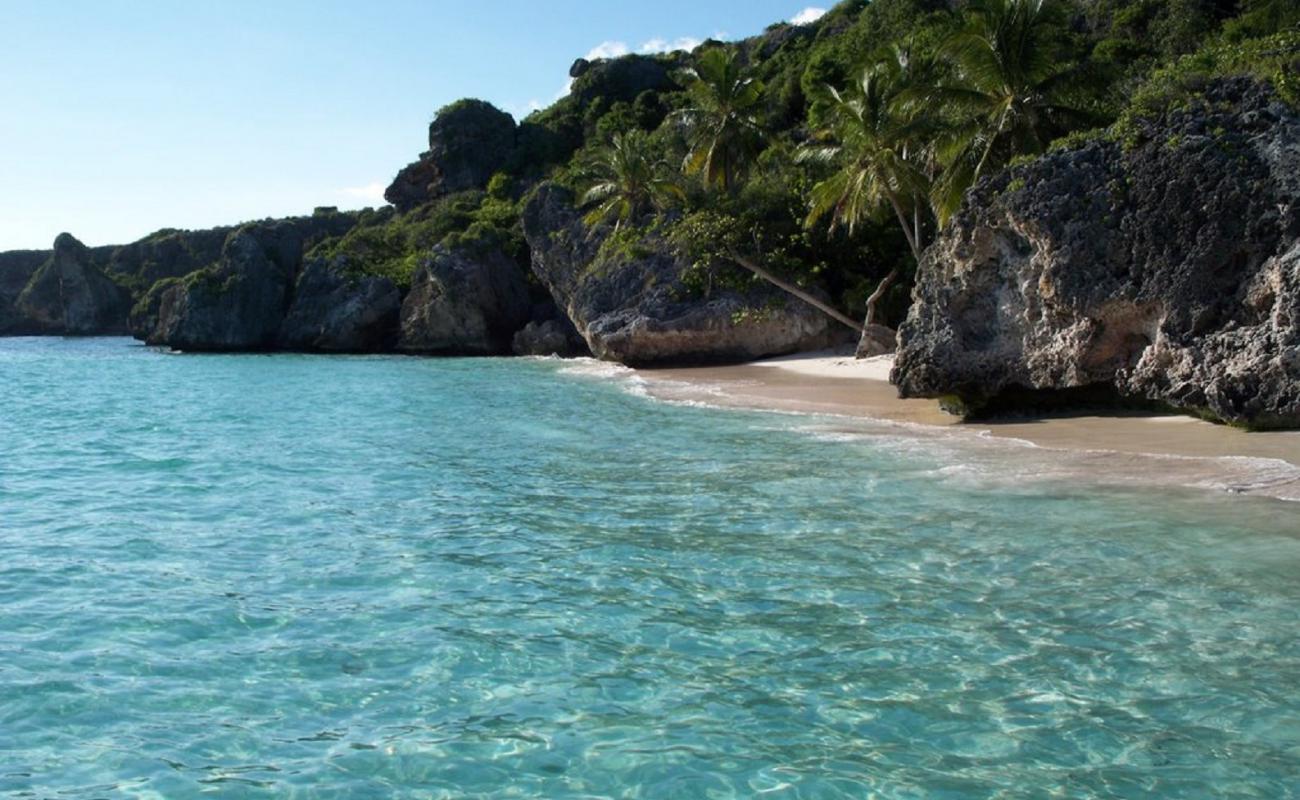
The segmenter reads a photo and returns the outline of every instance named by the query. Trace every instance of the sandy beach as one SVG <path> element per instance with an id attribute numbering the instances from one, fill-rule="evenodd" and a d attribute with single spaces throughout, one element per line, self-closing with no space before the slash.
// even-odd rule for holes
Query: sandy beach
<path id="1" fill-rule="evenodd" d="M 1247 432 L 1185 416 L 1129 413 L 1058 415 L 965 423 L 943 411 L 935 400 L 901 400 L 888 380 L 893 357 L 856 360 L 850 354 L 823 352 L 766 360 L 738 366 L 641 370 L 650 394 L 661 399 L 702 402 L 718 406 L 805 413 L 921 426 L 933 433 L 943 431 L 1031 445 L 1054 455 L 1055 464 L 1085 464 L 1090 472 L 1111 470 L 1115 479 L 1214 487 L 1245 494 L 1260 494 L 1300 501 L 1300 432 Z"/>

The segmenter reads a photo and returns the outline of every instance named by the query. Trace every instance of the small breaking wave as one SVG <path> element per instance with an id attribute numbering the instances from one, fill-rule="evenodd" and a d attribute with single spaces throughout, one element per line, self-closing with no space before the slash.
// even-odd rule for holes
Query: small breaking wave
<path id="1" fill-rule="evenodd" d="M 964 426 L 943 427 L 915 422 L 778 408 L 757 408 L 736 395 L 751 382 L 712 383 L 661 378 L 618 364 L 590 359 L 567 360 L 559 373 L 578 377 L 614 380 L 621 390 L 631 395 L 682 407 L 758 411 L 806 420 L 784 428 L 833 444 L 863 444 L 897 457 L 934 465 L 925 472 L 935 478 L 975 488 L 1012 488 L 1029 485 L 1082 483 L 1099 487 L 1164 487 L 1300 502 L 1300 467 L 1281 459 L 1240 456 L 1194 456 L 1154 453 L 1131 453 L 1105 449 L 1051 447 L 986 429 Z"/>

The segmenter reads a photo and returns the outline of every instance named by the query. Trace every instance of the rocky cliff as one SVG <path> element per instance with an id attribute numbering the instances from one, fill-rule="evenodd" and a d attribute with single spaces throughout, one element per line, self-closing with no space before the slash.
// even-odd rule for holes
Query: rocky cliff
<path id="1" fill-rule="evenodd" d="M 1190 105 L 1144 121 L 1127 143 L 1103 138 L 1057 152 L 980 183 L 921 264 L 912 310 L 899 332 L 900 347 L 893 378 L 905 397 L 952 397 L 970 414 L 1061 399 L 1159 404 L 1253 427 L 1300 427 L 1300 117 L 1262 85 L 1242 78 L 1219 81 Z"/>
<path id="2" fill-rule="evenodd" d="M 33 333 L 79 335 L 104 333 L 119 334 L 126 332 L 126 315 L 130 305 L 130 291 L 108 277 L 96 264 L 90 249 L 68 233 L 57 236 L 51 255 L 32 275 L 14 302 L 13 309 L 23 321 L 20 326 Z"/>
<path id="3" fill-rule="evenodd" d="M 531 305 L 524 275 L 516 264 L 501 252 L 493 250 L 475 253 L 448 250 L 438 246 L 421 264 L 414 277 L 411 290 L 402 306 L 399 350 L 408 353 L 442 355 L 506 355 L 510 353 L 512 338 L 529 320 Z"/>
<path id="4" fill-rule="evenodd" d="M 723 289 L 708 297 L 699 296 L 680 279 L 688 263 L 666 242 L 649 240 L 627 251 L 603 247 L 608 230 L 591 232 L 582 220 L 570 191 L 555 185 L 543 185 L 524 211 L 524 230 L 532 252 L 533 269 L 598 358 L 635 366 L 742 361 L 828 346 L 839 336 L 822 313 L 764 285 L 746 293 Z"/>
<path id="5" fill-rule="evenodd" d="M 401 211 L 407 211 L 445 195 L 486 186 L 491 176 L 514 158 L 517 125 L 510 115 L 481 100 L 460 100 L 441 110 L 430 125 L 428 135 L 429 149 L 415 162 L 402 169 L 385 192 L 385 199 Z"/>

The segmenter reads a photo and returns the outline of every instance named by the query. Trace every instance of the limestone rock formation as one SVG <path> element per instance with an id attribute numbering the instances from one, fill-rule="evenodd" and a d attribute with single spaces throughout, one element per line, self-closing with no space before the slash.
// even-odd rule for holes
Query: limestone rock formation
<path id="1" fill-rule="evenodd" d="M 350 274 L 345 263 L 329 263 L 319 258 L 307 262 L 297 279 L 293 293 L 293 300 L 279 330 L 277 346 L 283 349 L 324 352 L 378 352 L 390 349 L 397 339 L 401 292 L 389 278 Z"/>
<path id="2" fill-rule="evenodd" d="M 519 356 L 556 356 L 564 358 L 589 357 L 591 353 L 585 341 L 567 316 L 555 306 L 552 300 L 534 307 L 531 320 L 513 337 L 512 352 Z"/>
<path id="3" fill-rule="evenodd" d="M 105 275 L 94 263 L 90 249 L 68 233 L 57 236 L 51 256 L 33 275 L 14 303 L 14 308 L 33 332 L 48 334 L 79 335 L 125 333 L 127 314 L 130 304 L 130 292 Z"/>
<path id="4" fill-rule="evenodd" d="M 164 288 L 157 297 L 156 326 L 145 338 L 151 344 L 162 344 L 184 351 L 237 351 L 267 349 L 273 344 L 284 314 L 292 275 L 290 269 L 274 258 L 276 246 L 284 243 L 271 236 L 266 242 L 249 230 L 241 230 L 231 235 L 224 245 L 220 261 Z"/>
<path id="5" fill-rule="evenodd" d="M 516 145 L 516 123 L 510 115 L 483 101 L 470 99 L 458 101 L 440 111 L 429 127 L 429 150 L 421 155 L 420 159 L 404 168 L 385 192 L 385 199 L 401 211 L 406 211 L 450 193 L 485 187 L 493 174 L 501 169 L 513 158 Z"/>
<path id="6" fill-rule="evenodd" d="M 893 378 L 904 396 L 953 396 L 974 412 L 1034 401 L 1059 392 L 1131 403 L 1154 402 L 1253 427 L 1300 427 L 1300 116 L 1261 85 L 1241 77 L 1209 85 L 1201 102 L 1145 122 L 1135 147 L 1103 139 L 1055 153 L 980 183 L 920 265 L 913 307 L 899 334 L 900 347 Z"/>
<path id="7" fill-rule="evenodd" d="M 681 282 L 684 260 L 666 243 L 644 256 L 601 257 L 600 238 L 591 236 L 574 205 L 573 193 L 555 185 L 542 186 L 524 211 L 524 228 L 533 256 L 533 270 L 567 314 L 596 357 L 632 365 L 734 362 L 825 347 L 841 337 L 820 312 L 773 289 L 758 288 L 746 294 L 722 290 L 707 298 L 695 297 Z"/>
<path id="8" fill-rule="evenodd" d="M 504 355 L 510 353 L 513 335 L 528 321 L 530 308 L 528 287 L 520 267 L 500 251 L 470 252 L 437 247 L 416 271 L 410 291 L 402 305 L 399 350 L 409 353 L 444 355 Z"/>

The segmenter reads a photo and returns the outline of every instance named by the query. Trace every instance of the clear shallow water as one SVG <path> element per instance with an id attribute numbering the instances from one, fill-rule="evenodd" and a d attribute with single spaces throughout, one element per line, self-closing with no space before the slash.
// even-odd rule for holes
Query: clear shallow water
<path id="1" fill-rule="evenodd" d="M 1300 783 L 1300 506 L 1212 494 L 1125 492 L 1057 482 L 972 485 L 950 462 L 960 451 L 921 442 L 829 441 L 813 419 L 659 405 L 550 362 L 168 355 L 121 340 L 0 340 L 0 795 L 19 797 L 999 797 L 1295 797 Z"/>

